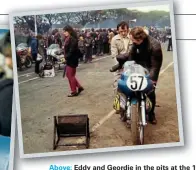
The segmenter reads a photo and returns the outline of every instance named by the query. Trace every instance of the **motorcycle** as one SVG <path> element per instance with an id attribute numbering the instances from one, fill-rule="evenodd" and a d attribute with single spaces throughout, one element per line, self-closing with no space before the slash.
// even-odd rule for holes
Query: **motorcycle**
<path id="1" fill-rule="evenodd" d="M 120 78 L 117 82 L 117 92 L 113 105 L 113 107 L 115 110 L 120 112 L 121 120 L 126 123 L 127 127 L 131 129 L 132 136 L 132 140 L 134 145 L 143 145 L 144 143 L 144 130 L 147 124 L 147 113 L 150 112 L 151 108 L 152 108 L 152 104 L 150 100 L 147 96 L 146 94 L 153 89 L 154 86 L 149 78 L 149 74 L 148 70 L 147 70 L 140 65 L 135 63 L 134 61 L 126 61 L 123 66 L 122 73 L 120 74 Z"/>
<path id="2" fill-rule="evenodd" d="M 59 71 L 60 69 L 61 64 L 65 65 L 63 64 L 65 64 L 65 60 L 64 56 L 63 51 L 58 44 L 51 44 L 47 49 L 47 60 L 51 61 L 55 67 L 55 64 L 58 64 L 59 66 Z"/>
<path id="3" fill-rule="evenodd" d="M 22 67 L 25 66 L 26 68 L 30 68 L 32 65 L 32 59 L 30 55 L 29 56 L 29 51 L 28 47 L 26 43 L 22 43 L 18 45 L 16 49 L 17 59 L 18 63 L 17 61 L 17 65 L 21 71 L 22 69 Z"/>

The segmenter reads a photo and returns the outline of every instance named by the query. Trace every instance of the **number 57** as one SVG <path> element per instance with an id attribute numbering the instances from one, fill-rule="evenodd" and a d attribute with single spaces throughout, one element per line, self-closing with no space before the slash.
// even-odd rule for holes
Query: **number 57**
<path id="1" fill-rule="evenodd" d="M 132 76 L 130 82 L 131 80 L 131 88 L 134 90 L 138 89 L 139 91 L 141 89 L 144 77 L 142 76 Z M 139 85 L 139 90 L 138 88 Z"/>

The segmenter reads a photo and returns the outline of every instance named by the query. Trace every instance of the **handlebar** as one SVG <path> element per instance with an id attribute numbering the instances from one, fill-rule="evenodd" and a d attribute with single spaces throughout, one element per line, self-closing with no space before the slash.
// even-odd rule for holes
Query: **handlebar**
<path id="1" fill-rule="evenodd" d="M 121 64 L 117 64 L 111 67 L 113 68 L 110 68 L 110 72 L 115 72 L 121 68 L 120 65 Z"/>
<path id="2" fill-rule="evenodd" d="M 129 56 L 129 53 L 124 53 L 126 54 L 120 54 L 116 56 L 116 59 L 118 62 L 119 63 L 113 66 L 112 67 L 110 70 L 110 72 L 115 72 L 120 69 L 121 69 L 123 65 L 127 60 Z"/>

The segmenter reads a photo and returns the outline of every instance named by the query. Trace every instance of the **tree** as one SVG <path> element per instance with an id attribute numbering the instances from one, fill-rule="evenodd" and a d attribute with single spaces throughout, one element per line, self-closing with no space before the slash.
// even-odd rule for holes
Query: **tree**
<path id="1" fill-rule="evenodd" d="M 34 16 L 24 16 L 20 17 L 15 17 L 14 19 L 16 23 L 15 25 L 18 25 L 19 27 L 22 26 L 20 27 L 25 27 L 25 25 L 28 25 L 28 28 L 33 31 L 34 29 L 35 31 L 34 20 Z"/>
<path id="2" fill-rule="evenodd" d="M 37 26 L 37 31 L 42 34 L 46 32 L 51 28 L 53 24 L 61 24 L 78 25 L 78 27 L 82 26 L 83 27 L 87 24 L 92 24 L 92 23 L 98 26 L 100 22 L 106 20 L 106 19 L 115 20 L 116 24 L 123 20 L 128 22 L 133 19 L 137 19 L 137 23 L 133 25 L 144 26 L 152 26 L 159 25 L 161 26 L 170 25 L 170 17 L 169 12 L 161 11 L 157 11 L 143 12 L 136 10 L 129 10 L 125 8 L 121 8 L 123 9 L 116 9 L 98 10 L 86 11 L 76 12 L 62 13 L 52 14 L 48 14 L 40 15 L 36 16 Z M 33 16 L 28 16 L 16 17 L 14 18 L 15 22 L 15 25 L 19 26 L 23 28 L 28 27 L 31 31 L 35 31 L 35 18 L 34 14 Z"/>
<path id="3" fill-rule="evenodd" d="M 43 15 L 38 15 L 37 17 L 36 15 L 36 19 L 37 31 L 40 35 L 41 34 L 48 31 L 51 27 L 52 25 L 52 21 L 54 21 L 54 18 L 50 17 L 52 16 L 47 15 L 46 17 Z M 32 16 L 28 16 L 16 17 L 14 19 L 16 23 L 15 25 L 23 28 L 27 28 L 31 30 L 33 32 L 35 32 L 35 17 L 33 14 Z M 43 22 L 44 18 L 46 18 L 50 24 L 48 24 Z"/>
<path id="4" fill-rule="evenodd" d="M 46 14 L 40 17 L 45 18 L 48 20 L 48 21 L 50 25 L 51 26 L 59 21 L 59 15 L 61 14 Z"/>

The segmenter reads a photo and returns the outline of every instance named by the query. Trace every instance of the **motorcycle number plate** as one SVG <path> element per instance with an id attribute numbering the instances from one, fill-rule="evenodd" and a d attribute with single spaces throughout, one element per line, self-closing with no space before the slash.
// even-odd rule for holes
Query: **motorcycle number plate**
<path id="1" fill-rule="evenodd" d="M 141 91 L 145 89 L 147 87 L 148 83 L 146 77 L 142 75 L 135 73 L 133 74 L 131 74 L 127 80 L 127 84 L 128 88 L 132 90 L 133 91 Z"/>

